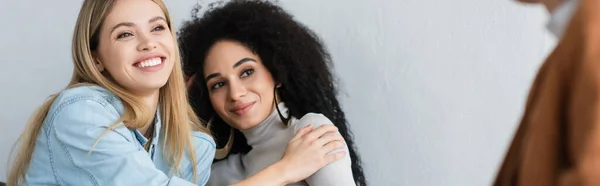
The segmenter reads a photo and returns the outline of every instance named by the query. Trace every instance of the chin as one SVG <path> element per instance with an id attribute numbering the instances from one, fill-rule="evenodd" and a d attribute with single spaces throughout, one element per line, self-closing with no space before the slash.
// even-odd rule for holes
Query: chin
<path id="1" fill-rule="evenodd" d="M 154 85 L 150 85 L 144 86 L 147 88 L 145 89 L 154 90 L 158 90 L 164 87 L 166 84 L 152 84 Z"/>
<path id="2" fill-rule="evenodd" d="M 162 79 L 160 80 L 155 80 L 151 82 L 148 82 L 148 84 L 144 85 L 149 88 L 154 88 L 158 89 L 163 87 L 167 84 L 168 80 L 169 79 Z"/>

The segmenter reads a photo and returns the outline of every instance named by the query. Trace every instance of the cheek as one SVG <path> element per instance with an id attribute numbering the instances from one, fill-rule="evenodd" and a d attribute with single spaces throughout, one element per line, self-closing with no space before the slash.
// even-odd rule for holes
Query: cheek
<path id="1" fill-rule="evenodd" d="M 163 34 L 166 35 L 162 37 L 160 41 L 162 47 L 164 51 L 169 56 L 171 62 L 173 63 L 167 64 L 170 66 L 167 68 L 174 68 L 175 66 L 176 59 L 175 58 L 176 55 L 175 50 L 176 52 L 175 46 L 175 42 L 172 37 L 168 34 Z"/>
<path id="2" fill-rule="evenodd" d="M 160 39 L 160 42 L 164 49 L 168 52 L 170 56 L 172 56 L 174 55 L 175 47 L 175 42 L 173 38 L 170 34 L 167 33 L 163 35 L 162 36 Z"/>
<path id="3" fill-rule="evenodd" d="M 257 92 L 259 92 L 260 95 L 262 99 L 265 99 L 265 101 L 273 101 L 274 93 L 274 85 L 270 83 L 262 83 L 259 88 Z"/>
<path id="4" fill-rule="evenodd" d="M 103 55 L 102 55 L 101 59 L 104 66 L 109 72 L 109 74 L 111 70 L 116 70 L 122 68 L 124 65 L 129 64 L 129 60 L 133 56 L 132 52 L 127 45 L 128 44 L 122 43 L 124 44 L 115 44 L 107 46 L 102 50 L 101 51 Z"/>
<path id="5" fill-rule="evenodd" d="M 211 92 L 213 93 L 209 93 L 209 98 L 214 110 L 220 115 L 223 115 L 225 111 L 225 102 L 224 97 L 222 94 L 224 93 L 216 92 Z"/>
<path id="6" fill-rule="evenodd" d="M 258 92 L 260 92 L 262 98 L 273 98 L 274 94 L 275 85 L 274 81 L 271 76 L 271 75 L 267 73 L 262 73 L 264 74 L 260 74 L 260 76 L 257 82 L 253 83 L 256 85 L 258 85 L 257 88 Z"/>

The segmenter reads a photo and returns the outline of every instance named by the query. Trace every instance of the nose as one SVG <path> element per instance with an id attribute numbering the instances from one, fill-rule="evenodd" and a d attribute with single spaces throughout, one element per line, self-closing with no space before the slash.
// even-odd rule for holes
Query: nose
<path id="1" fill-rule="evenodd" d="M 237 81 L 230 81 L 229 84 L 229 96 L 231 101 L 238 101 L 246 95 L 248 91 L 247 90 L 245 86 L 240 82 L 236 80 Z"/>
<path id="2" fill-rule="evenodd" d="M 144 33 L 140 34 L 138 34 L 139 44 L 138 42 L 137 49 L 139 51 L 150 51 L 156 49 L 158 44 L 157 43 L 152 37 L 148 36 L 148 34 Z"/>

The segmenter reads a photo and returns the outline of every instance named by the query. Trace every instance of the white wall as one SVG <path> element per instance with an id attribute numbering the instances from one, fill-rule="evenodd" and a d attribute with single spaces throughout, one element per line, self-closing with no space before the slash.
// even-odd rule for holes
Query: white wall
<path id="1" fill-rule="evenodd" d="M 441 0 L 326 0 L 311 0 L 301 1 L 283 0 L 282 4 L 300 20 L 320 34 L 329 48 L 336 64 L 336 71 L 341 78 L 343 91 L 343 105 L 352 125 L 370 185 L 447 186 L 471 186 L 489 185 L 521 115 L 528 87 L 539 65 L 555 42 L 544 31 L 546 16 L 540 7 L 526 7 L 511 1 L 492 1 L 470 0 L 453 1 Z M 0 163 L 0 180 L 5 180 L 6 162 L 10 149 L 25 125 L 27 118 L 46 96 L 59 90 L 67 84 L 72 71 L 70 52 L 71 34 L 80 4 L 70 0 L 48 1 L 19 0 L 2 2 L 0 8 L 0 54 L 3 66 L 0 71 Z M 188 17 L 195 0 L 175 0 L 167 2 L 177 24 Z"/>

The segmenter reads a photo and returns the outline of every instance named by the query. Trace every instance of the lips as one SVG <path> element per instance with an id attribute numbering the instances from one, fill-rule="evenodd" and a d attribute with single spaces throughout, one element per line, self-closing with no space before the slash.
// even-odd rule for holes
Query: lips
<path id="1" fill-rule="evenodd" d="M 137 63 L 136 64 L 135 66 L 143 68 L 148 67 L 159 65 L 162 63 L 162 58 L 160 57 L 155 57 L 157 58 L 153 58 L 145 60 L 141 62 Z"/>
<path id="2" fill-rule="evenodd" d="M 246 114 L 253 106 L 256 102 L 252 102 L 248 103 L 240 104 L 236 105 L 232 110 L 231 108 L 230 112 L 236 113 L 235 114 L 240 116 Z"/>
<path id="3" fill-rule="evenodd" d="M 140 57 L 135 61 L 133 65 L 137 67 L 141 67 L 154 66 L 164 62 L 164 61 L 166 58 L 166 56 L 159 54 L 148 54 L 150 55 L 145 55 L 141 57 Z"/>
<path id="4" fill-rule="evenodd" d="M 137 59 L 133 66 L 138 68 L 142 70 L 143 71 L 150 72 L 154 72 L 159 70 L 162 69 L 166 59 L 166 56 L 158 54 L 152 54 L 150 55 L 146 55 L 141 57 Z"/>

